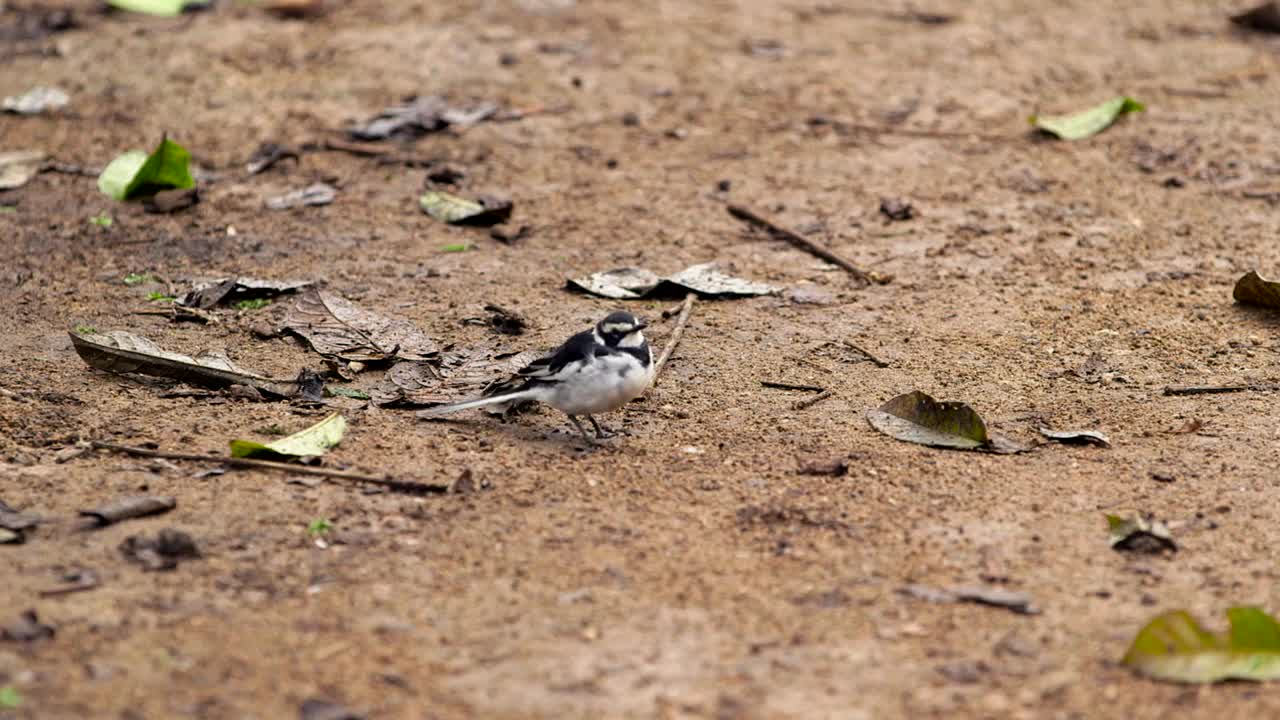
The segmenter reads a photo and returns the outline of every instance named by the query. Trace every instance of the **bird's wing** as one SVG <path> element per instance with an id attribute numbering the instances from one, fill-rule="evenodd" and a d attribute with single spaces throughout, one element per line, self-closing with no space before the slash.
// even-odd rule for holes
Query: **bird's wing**
<path id="1" fill-rule="evenodd" d="M 484 394 L 488 396 L 519 391 L 533 385 L 553 384 L 562 379 L 558 376 L 569 364 L 579 361 L 590 360 L 597 345 L 592 331 L 585 331 L 575 335 L 550 354 L 531 362 L 506 381 L 495 383 L 485 390 Z"/>

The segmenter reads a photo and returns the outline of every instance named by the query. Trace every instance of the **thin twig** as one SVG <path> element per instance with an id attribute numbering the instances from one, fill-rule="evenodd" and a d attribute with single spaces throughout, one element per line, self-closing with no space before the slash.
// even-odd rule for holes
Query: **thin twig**
<path id="1" fill-rule="evenodd" d="M 1280 390 L 1280 385 L 1270 384 L 1272 385 L 1237 385 L 1215 386 L 1165 386 L 1164 395 L 1174 396 L 1229 393 L 1251 391 L 1258 391 L 1263 392 Z"/>
<path id="2" fill-rule="evenodd" d="M 874 364 L 878 367 L 883 368 L 887 368 L 892 365 L 888 362 L 880 359 L 868 351 L 854 343 L 846 340 L 841 340 L 843 344 L 863 355 Z"/>
<path id="3" fill-rule="evenodd" d="M 689 319 L 696 295 L 695 293 L 688 293 L 684 300 L 675 326 L 664 349 L 655 363 L 653 384 L 656 385 L 661 372 L 680 340 Z"/>
<path id="4" fill-rule="evenodd" d="M 796 411 L 806 409 L 830 397 L 834 394 L 833 390 L 828 389 L 814 396 L 797 401 L 791 405 L 791 410 Z"/>
<path id="5" fill-rule="evenodd" d="M 785 228 L 752 210 L 742 206 L 730 204 L 726 207 L 730 215 L 749 224 L 764 229 L 774 236 L 847 271 L 862 284 L 884 284 L 892 281 L 892 276 L 874 271 L 868 271 L 858 267 L 849 261 L 818 245 L 794 231 Z"/>
<path id="6" fill-rule="evenodd" d="M 826 389 L 818 386 L 799 384 L 793 384 L 781 382 L 760 380 L 760 384 L 764 387 L 769 388 L 789 390 L 817 392 L 822 392 Z"/>
<path id="7" fill-rule="evenodd" d="M 415 494 L 444 493 L 448 490 L 448 485 L 396 480 L 390 478 L 295 464 L 246 458 L 224 457 L 161 451 L 94 441 L 91 447 L 138 456 L 175 460 L 185 460 L 267 470 L 275 470 L 288 473 L 310 475 L 378 485 L 400 492 Z"/>

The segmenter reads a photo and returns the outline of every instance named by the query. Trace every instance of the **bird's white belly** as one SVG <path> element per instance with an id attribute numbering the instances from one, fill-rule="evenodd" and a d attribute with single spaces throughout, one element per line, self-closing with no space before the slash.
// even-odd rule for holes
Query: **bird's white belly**
<path id="1" fill-rule="evenodd" d="M 643 368 L 630 356 L 607 356 L 579 370 L 575 377 L 567 378 L 555 387 L 554 397 L 547 399 L 547 403 L 571 415 L 591 415 L 616 410 L 645 391 L 653 377 L 653 363 Z"/>

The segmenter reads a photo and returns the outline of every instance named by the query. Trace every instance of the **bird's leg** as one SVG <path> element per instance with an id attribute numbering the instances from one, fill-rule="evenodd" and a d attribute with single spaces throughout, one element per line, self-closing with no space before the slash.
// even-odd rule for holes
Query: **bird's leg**
<path id="1" fill-rule="evenodd" d="M 596 432 L 596 437 L 599 439 L 607 439 L 615 436 L 616 434 L 603 428 L 592 415 L 587 415 L 588 418 Z"/>
<path id="2" fill-rule="evenodd" d="M 568 417 L 574 426 L 583 436 L 586 441 L 590 444 L 594 444 L 593 440 L 587 433 L 578 420 L 574 415 L 568 415 Z"/>

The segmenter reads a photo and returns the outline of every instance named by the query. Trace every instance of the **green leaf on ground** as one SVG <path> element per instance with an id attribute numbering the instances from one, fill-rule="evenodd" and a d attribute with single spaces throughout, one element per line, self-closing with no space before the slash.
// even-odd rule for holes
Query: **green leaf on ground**
<path id="1" fill-rule="evenodd" d="M 919 390 L 892 398 L 878 409 L 867 412 L 867 419 L 874 428 L 885 434 L 900 440 L 931 446 L 964 449 L 979 449 L 990 445 L 990 439 L 982 418 L 966 404 L 959 402 L 939 402 Z"/>
<path id="2" fill-rule="evenodd" d="M 114 222 L 112 216 L 105 212 L 102 212 L 89 218 L 89 223 L 104 228 L 111 228 Z"/>
<path id="3" fill-rule="evenodd" d="M 1110 514 L 1106 515 L 1110 534 L 1110 544 L 1113 549 L 1120 551 L 1130 551 L 1151 554 L 1158 554 L 1166 550 L 1177 552 L 1177 547 L 1167 526 L 1162 522 L 1146 517 L 1139 516 L 1129 519 Z"/>
<path id="4" fill-rule="evenodd" d="M 1260 680 L 1280 679 L 1280 623 L 1264 611 L 1254 607 L 1234 607 L 1227 611 L 1230 630 L 1224 633 L 1212 633 L 1201 627 L 1191 615 L 1184 611 L 1171 611 L 1158 616 L 1139 631 L 1122 662 L 1140 673 L 1156 679 L 1189 683 L 1208 683 L 1227 679 Z"/>
<path id="5" fill-rule="evenodd" d="M 353 388 L 337 387 L 326 387 L 326 391 L 330 396 L 339 397 L 345 397 L 360 400 L 369 400 L 370 396 L 367 392 Z"/>
<path id="6" fill-rule="evenodd" d="M 267 444 L 243 440 L 233 440 L 230 444 L 232 457 L 248 457 L 281 460 L 291 460 L 303 457 L 318 456 L 340 443 L 345 432 L 346 422 L 341 414 L 333 413 L 314 425 L 299 432 Z"/>
<path id="7" fill-rule="evenodd" d="M 161 143 L 150 155 L 136 150 L 126 152 L 114 159 L 102 172 L 98 179 L 98 186 L 101 192 L 117 200 L 127 200 L 148 195 L 170 188 L 189 188 L 195 186 L 195 182 L 189 171 L 190 154 L 175 142 L 162 138 Z"/>
<path id="8" fill-rule="evenodd" d="M 160 16 L 170 17 L 180 15 L 188 5 L 201 4 L 192 0 L 107 0 L 108 4 L 118 9 L 128 11 Z"/>
<path id="9" fill-rule="evenodd" d="M 441 251 L 448 253 L 464 252 L 470 249 L 470 247 L 466 242 L 446 245 L 441 247 Z"/>
<path id="10" fill-rule="evenodd" d="M 9 709 L 16 709 L 22 706 L 22 697 L 18 690 L 12 686 L 0 687 L 0 708 Z"/>
<path id="11" fill-rule="evenodd" d="M 131 287 L 150 282 L 154 280 L 154 276 L 149 273 L 128 273 L 122 280 L 125 285 Z"/>
<path id="12" fill-rule="evenodd" d="M 307 529 L 307 533 L 312 536 L 319 536 L 329 533 L 333 528 L 333 523 L 326 518 L 319 518 L 309 522 Z"/>
<path id="13" fill-rule="evenodd" d="M 1238 280 L 1233 291 L 1233 298 L 1239 303 L 1274 309 L 1280 309 L 1280 282 L 1264 279 L 1255 271 L 1251 271 Z"/>
<path id="14" fill-rule="evenodd" d="M 147 297 L 148 301 L 157 302 L 174 302 L 177 298 L 159 291 L 151 291 Z"/>
<path id="15" fill-rule="evenodd" d="M 1144 105 L 1126 96 L 1120 96 L 1107 101 L 1097 106 L 1074 114 L 1058 116 L 1032 116 L 1029 121 L 1038 129 L 1064 140 L 1079 140 L 1093 136 L 1110 126 L 1121 116 L 1128 113 L 1145 111 Z"/>
<path id="16" fill-rule="evenodd" d="M 270 305 L 273 301 L 269 298 L 253 298 L 249 299 L 235 301 L 234 306 L 238 309 L 244 311 L 258 310 Z"/>

